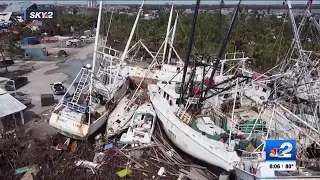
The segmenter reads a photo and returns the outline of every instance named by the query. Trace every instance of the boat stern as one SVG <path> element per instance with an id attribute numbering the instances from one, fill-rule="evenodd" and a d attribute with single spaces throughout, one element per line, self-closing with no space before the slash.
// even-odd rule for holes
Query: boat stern
<path id="1" fill-rule="evenodd" d="M 71 120 L 68 116 L 64 116 L 64 114 L 60 114 L 53 112 L 49 120 L 49 125 L 56 129 L 58 132 L 59 133 L 65 136 L 76 139 L 83 140 L 87 138 L 89 129 L 89 126 L 86 124 L 81 123 L 81 121 L 79 121 Z"/>
<path id="2" fill-rule="evenodd" d="M 229 161 L 228 166 L 224 168 L 228 171 L 234 171 L 234 167 L 239 163 L 241 159 L 238 155 L 236 151 L 229 151 L 228 153 Z"/>

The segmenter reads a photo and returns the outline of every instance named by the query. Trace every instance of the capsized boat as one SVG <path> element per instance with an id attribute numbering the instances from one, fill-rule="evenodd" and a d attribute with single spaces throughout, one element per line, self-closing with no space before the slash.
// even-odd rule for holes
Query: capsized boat
<path id="1" fill-rule="evenodd" d="M 151 103 L 144 103 L 137 109 L 131 119 L 129 127 L 126 133 L 123 133 L 120 139 L 120 142 L 127 143 L 147 144 L 151 143 L 151 139 L 153 131 L 154 131 L 156 119 L 156 114 L 153 108 Z"/>
<path id="2" fill-rule="evenodd" d="M 131 93 L 124 96 L 119 102 L 116 106 L 115 108 L 110 114 L 107 121 L 106 131 L 105 136 L 108 137 L 121 134 L 123 131 L 129 127 L 130 121 L 134 113 L 139 106 L 140 104 L 140 100 L 139 95 L 140 97 L 141 93 L 137 93 L 135 94 Z"/>

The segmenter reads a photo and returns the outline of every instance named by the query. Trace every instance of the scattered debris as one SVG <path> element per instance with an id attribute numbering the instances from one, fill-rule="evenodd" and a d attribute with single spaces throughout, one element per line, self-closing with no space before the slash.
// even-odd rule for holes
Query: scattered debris
<path id="1" fill-rule="evenodd" d="M 71 145 L 71 152 L 75 153 L 77 149 L 77 145 L 78 147 L 77 142 L 78 141 L 74 141 Z"/>
<path id="2" fill-rule="evenodd" d="M 165 168 L 163 167 L 161 167 L 158 172 L 157 174 L 160 176 L 164 176 L 163 175 L 165 171 Z"/>
<path id="3" fill-rule="evenodd" d="M 89 161 L 83 160 L 78 160 L 80 161 L 76 161 L 75 164 L 77 166 L 82 166 L 88 168 L 94 168 L 98 169 L 101 165 L 102 164 L 94 163 Z"/>
<path id="4" fill-rule="evenodd" d="M 59 134 L 42 139 L 34 139 L 32 131 L 25 131 L 22 129 L 16 129 L 16 131 L 10 134 L 3 134 L 3 138 L 0 141 L 0 179 L 14 179 L 21 178 L 25 172 L 29 172 L 28 174 L 33 174 L 34 179 L 44 179 L 48 180 L 61 179 L 69 179 L 75 175 L 79 180 L 86 179 L 117 179 L 121 176 L 125 177 L 129 176 L 133 179 L 177 179 L 181 173 L 187 177 L 192 177 L 194 173 L 192 169 L 201 169 L 204 173 L 199 173 L 207 175 L 211 173 L 205 167 L 190 164 L 186 158 L 176 153 L 163 136 L 158 124 L 153 134 L 153 144 L 143 146 L 133 147 L 128 144 L 124 145 L 115 141 L 105 140 L 100 151 L 96 152 L 95 145 L 87 141 L 76 141 L 69 139 L 65 140 L 65 137 Z M 37 164 L 38 170 L 31 170 L 30 164 Z M 25 176 L 31 177 L 26 173 Z"/>
<path id="5" fill-rule="evenodd" d="M 29 171 L 30 167 L 28 166 L 26 166 L 15 170 L 14 174 L 17 175 L 24 173 L 28 171 Z"/>
<path id="6" fill-rule="evenodd" d="M 124 177 L 128 175 L 131 175 L 133 171 L 130 169 L 126 168 L 126 169 L 121 170 L 117 172 L 117 174 L 120 178 Z"/>
<path id="7" fill-rule="evenodd" d="M 104 147 L 104 150 L 108 150 L 112 148 L 113 146 L 113 144 L 111 142 L 110 144 L 106 144 Z"/>
<path id="8" fill-rule="evenodd" d="M 34 177 L 36 177 L 38 172 L 40 169 L 38 166 L 34 165 L 35 166 L 31 166 L 30 168 L 24 175 L 20 180 L 34 180 Z"/>

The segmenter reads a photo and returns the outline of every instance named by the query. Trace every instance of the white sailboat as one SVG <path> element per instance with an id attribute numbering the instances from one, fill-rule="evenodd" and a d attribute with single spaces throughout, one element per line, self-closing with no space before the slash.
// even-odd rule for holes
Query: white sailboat
<path id="1" fill-rule="evenodd" d="M 129 127 L 126 133 L 123 133 L 120 139 L 120 142 L 127 143 L 147 144 L 151 143 L 151 139 L 153 131 L 154 131 L 156 119 L 156 114 L 152 106 L 153 105 L 149 103 L 145 103 L 138 107 L 131 119 Z"/>
<path id="2" fill-rule="evenodd" d="M 121 77 L 117 74 L 108 73 L 105 68 L 99 68 L 99 72 L 95 73 L 96 55 L 98 44 L 99 32 L 101 19 L 102 1 L 100 1 L 98 20 L 96 32 L 93 60 L 93 66 L 89 64 L 81 69 L 77 76 L 74 80 L 61 100 L 55 108 L 50 117 L 49 124 L 56 129 L 63 135 L 77 139 L 85 139 L 90 135 L 97 131 L 105 122 L 110 111 L 109 105 L 115 102 L 127 92 L 128 86 L 128 82 L 126 78 Z M 71 94 L 71 87 L 78 81 L 75 91 L 71 97 L 66 97 L 67 94 Z M 107 82 L 112 79 L 113 84 L 108 84 Z"/>
<path id="3" fill-rule="evenodd" d="M 106 127 L 106 131 L 105 135 L 106 137 L 110 137 L 116 135 L 117 135 L 123 132 L 123 130 L 127 129 L 129 125 L 131 117 L 140 104 L 138 101 L 140 100 L 141 92 L 141 91 L 126 95 L 122 98 L 108 118 Z M 123 66 L 126 55 L 130 51 L 128 51 L 139 19 L 144 4 L 144 0 L 140 7 L 138 12 L 133 26 L 123 53 L 121 55 L 120 59 L 118 59 L 118 66 Z M 122 73 L 123 77 L 124 76 L 123 71 L 124 73 L 125 69 L 125 68 L 120 70 L 123 70 L 116 73 Z"/>
<path id="4" fill-rule="evenodd" d="M 140 104 L 138 97 L 140 96 L 140 93 L 133 97 L 134 94 L 128 94 L 123 97 L 119 102 L 108 118 L 106 129 L 106 137 L 110 137 L 112 136 L 121 134 L 124 130 L 128 128 L 130 123 L 130 120 Z M 132 101 L 132 99 L 133 98 L 136 100 Z"/>

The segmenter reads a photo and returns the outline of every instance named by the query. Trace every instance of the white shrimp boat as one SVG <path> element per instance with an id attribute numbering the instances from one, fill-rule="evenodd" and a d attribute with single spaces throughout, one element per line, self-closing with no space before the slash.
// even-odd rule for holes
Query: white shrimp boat
<path id="1" fill-rule="evenodd" d="M 131 119 L 129 127 L 126 133 L 123 133 L 120 139 L 120 142 L 127 143 L 147 144 L 151 143 L 151 139 L 153 131 L 154 131 L 156 119 L 156 114 L 152 106 L 152 104 L 148 103 L 144 103 L 137 109 Z"/>
<path id="2" fill-rule="evenodd" d="M 165 84 L 159 81 L 156 85 L 150 84 L 148 88 L 150 95 L 150 99 L 161 125 L 169 138 L 177 147 L 186 153 L 196 158 L 208 163 L 222 168 L 228 171 L 233 169 L 233 167 L 240 159 L 234 150 L 234 141 L 229 144 L 222 138 L 223 134 L 229 135 L 226 131 L 214 124 L 214 122 L 209 115 L 203 114 L 193 117 L 186 111 L 191 105 L 197 103 L 197 98 L 189 99 L 184 108 L 180 108 L 177 103 L 179 96 L 179 84 Z"/>
<path id="3" fill-rule="evenodd" d="M 94 133 L 105 123 L 110 110 L 109 105 L 116 102 L 119 99 L 128 91 L 128 81 L 126 78 L 113 73 L 108 73 L 105 68 L 100 68 L 96 74 L 95 71 L 96 53 L 93 53 L 93 65 L 88 64 L 88 65 L 82 68 L 68 89 L 66 93 L 53 111 L 49 120 L 49 124 L 56 129 L 60 134 L 77 139 L 87 139 L 87 137 Z M 97 27 L 94 50 L 94 52 L 97 51 L 100 25 L 101 20 L 102 0 L 100 6 Z M 78 81 L 74 93 L 70 98 L 66 96 L 71 93 L 71 87 Z M 107 83 L 108 81 L 113 83 Z"/>

